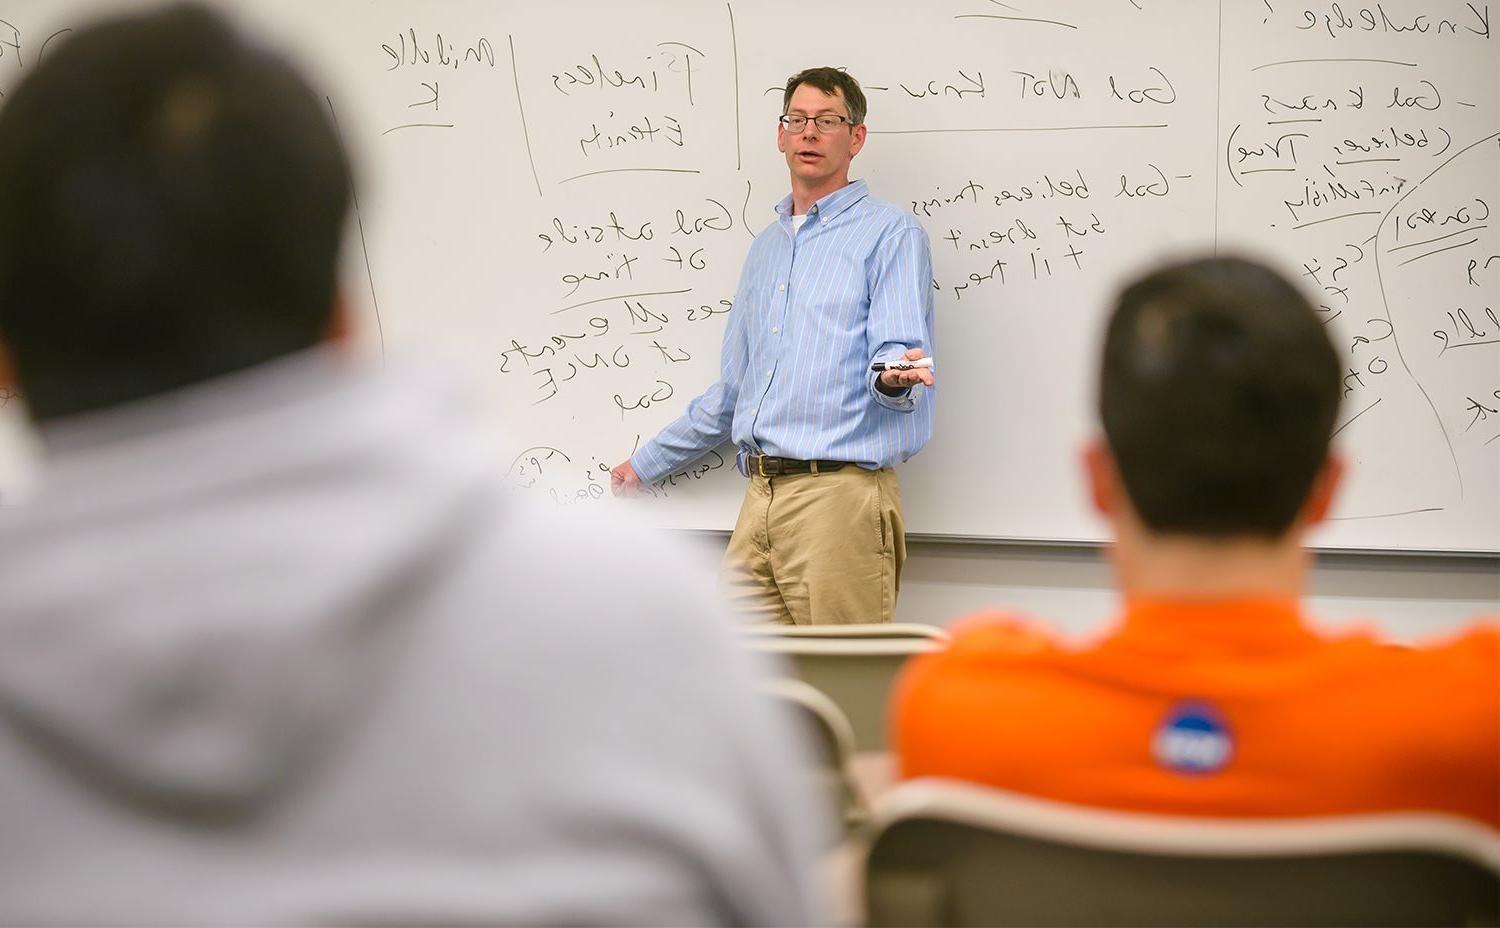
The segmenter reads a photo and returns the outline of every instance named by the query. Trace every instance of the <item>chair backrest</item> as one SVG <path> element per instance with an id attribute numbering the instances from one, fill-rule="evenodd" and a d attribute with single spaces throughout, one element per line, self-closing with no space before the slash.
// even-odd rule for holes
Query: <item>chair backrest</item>
<path id="1" fill-rule="evenodd" d="M 810 684 L 831 698 L 841 709 L 853 728 L 855 751 L 862 752 L 884 750 L 886 745 L 887 709 L 892 683 L 903 665 L 912 655 L 940 649 L 943 642 L 930 636 L 890 638 L 860 638 L 753 635 L 743 639 L 751 649 L 780 655 L 795 677 Z"/>
<path id="2" fill-rule="evenodd" d="M 866 623 L 811 625 L 766 624 L 749 624 L 741 627 L 742 634 L 752 636 L 793 638 L 852 639 L 917 638 L 945 643 L 952 639 L 950 634 L 941 627 L 916 623 Z"/>
<path id="3" fill-rule="evenodd" d="M 1168 817 L 1090 809 L 944 780 L 914 780 L 894 788 L 877 803 L 865 868 L 865 900 L 869 925 L 928 925 L 1494 925 L 1500 905 L 1500 833 L 1454 817 L 1436 814 L 1398 813 L 1306 819 L 1251 820 Z"/>
<path id="4" fill-rule="evenodd" d="M 869 809 L 853 778 L 851 767 L 854 739 L 849 723 L 837 705 L 819 690 L 799 680 L 769 677 L 761 682 L 762 692 L 787 708 L 809 734 L 809 746 L 814 753 L 807 773 L 815 793 L 827 797 L 827 801 L 838 810 L 846 829 L 853 829 L 867 823 L 869 816 Z"/>

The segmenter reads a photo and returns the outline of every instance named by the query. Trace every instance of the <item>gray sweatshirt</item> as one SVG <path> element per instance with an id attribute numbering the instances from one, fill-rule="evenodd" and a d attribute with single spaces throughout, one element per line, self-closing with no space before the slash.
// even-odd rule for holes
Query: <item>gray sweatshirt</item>
<path id="1" fill-rule="evenodd" d="M 811 881 L 828 814 L 798 789 L 799 745 L 753 692 L 755 673 L 706 583 L 713 571 L 667 539 L 620 521 L 538 510 L 498 488 L 501 468 L 480 417 L 462 392 L 423 372 L 369 368 L 317 351 L 177 393 L 48 427 L 44 475 L 28 503 L 0 511 L 0 922 L 35 924 L 813 924 L 823 915 Z"/>

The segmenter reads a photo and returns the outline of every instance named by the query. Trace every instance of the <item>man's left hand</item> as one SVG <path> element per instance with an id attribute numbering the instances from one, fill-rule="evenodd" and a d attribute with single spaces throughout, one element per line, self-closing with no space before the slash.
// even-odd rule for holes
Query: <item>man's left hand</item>
<path id="1" fill-rule="evenodd" d="M 887 370 L 881 373 L 879 377 L 881 384 L 890 390 L 898 390 L 908 388 L 918 383 L 930 386 L 934 385 L 934 377 L 931 368 L 915 368 L 910 370 Z M 912 348 L 905 352 L 904 359 L 908 361 L 914 361 L 925 357 L 924 351 L 919 348 Z"/>

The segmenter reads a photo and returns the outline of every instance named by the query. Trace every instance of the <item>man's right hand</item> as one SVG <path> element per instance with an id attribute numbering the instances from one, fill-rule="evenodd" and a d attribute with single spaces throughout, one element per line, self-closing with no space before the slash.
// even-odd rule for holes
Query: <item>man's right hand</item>
<path id="1" fill-rule="evenodd" d="M 627 459 L 610 471 L 612 493 L 616 496 L 630 496 L 639 493 L 641 489 L 641 482 L 635 472 L 630 460 Z"/>

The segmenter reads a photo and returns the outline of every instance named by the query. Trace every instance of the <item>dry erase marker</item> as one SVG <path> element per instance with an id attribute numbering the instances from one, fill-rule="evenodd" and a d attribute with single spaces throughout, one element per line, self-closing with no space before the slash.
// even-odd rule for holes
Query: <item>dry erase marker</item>
<path id="1" fill-rule="evenodd" d="M 907 371 L 920 368 L 933 369 L 933 359 L 928 357 L 909 361 L 905 360 L 894 362 L 874 362 L 871 367 L 872 372 L 895 371 Z"/>

